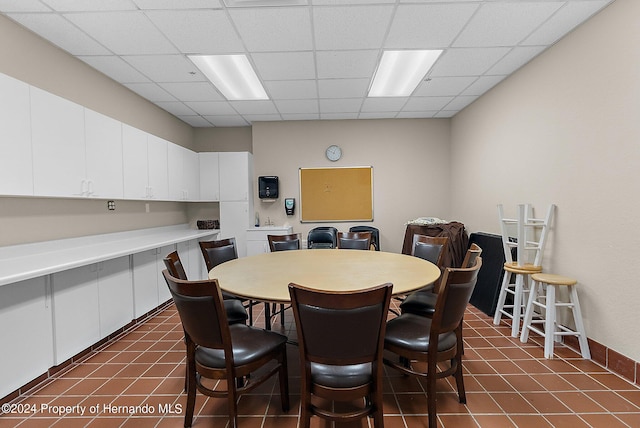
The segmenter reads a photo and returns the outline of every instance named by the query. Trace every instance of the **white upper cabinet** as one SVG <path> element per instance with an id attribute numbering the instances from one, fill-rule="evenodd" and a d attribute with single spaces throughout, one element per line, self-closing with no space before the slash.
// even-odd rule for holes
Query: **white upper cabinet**
<path id="1" fill-rule="evenodd" d="M 176 144 L 168 143 L 168 172 L 169 194 L 170 199 L 175 200 L 198 200 L 200 191 L 198 182 L 199 178 L 199 166 L 197 153 Z"/>
<path id="2" fill-rule="evenodd" d="M 147 150 L 147 133 L 124 123 L 122 127 L 123 151 L 124 198 L 129 199 L 143 199 L 148 198 L 148 173 Z"/>
<path id="3" fill-rule="evenodd" d="M 167 141 L 125 124 L 122 126 L 123 146 L 123 160 L 124 194 L 125 199 L 150 199 L 169 200 L 168 177 L 168 166 Z"/>
<path id="4" fill-rule="evenodd" d="M 122 127 L 121 122 L 91 110 L 85 109 L 86 154 L 87 174 L 87 196 L 99 198 L 123 198 L 123 168 Z"/>
<path id="5" fill-rule="evenodd" d="M 85 165 L 85 144 L 84 107 L 60 97 L 31 86 L 31 104 L 34 194 L 38 196 L 56 196 L 71 197 L 86 196 L 88 189 Z"/>
<path id="6" fill-rule="evenodd" d="M 252 167 L 252 161 L 251 154 L 247 152 L 219 152 L 219 159 L 220 195 L 220 201 L 247 201 L 254 196 L 249 192 L 252 187 L 251 183 L 252 177 L 249 172 Z"/>
<path id="7" fill-rule="evenodd" d="M 4 160 L 3 165 L 0 169 L 0 195 L 33 195 L 33 179 L 31 133 L 30 106 L 29 85 L 0 73 L 0 159 Z"/>
<path id="8" fill-rule="evenodd" d="M 198 153 L 199 161 L 200 189 L 200 199 L 204 201 L 220 201 L 220 195 L 219 164 L 219 153 L 213 152 L 204 152 Z"/>

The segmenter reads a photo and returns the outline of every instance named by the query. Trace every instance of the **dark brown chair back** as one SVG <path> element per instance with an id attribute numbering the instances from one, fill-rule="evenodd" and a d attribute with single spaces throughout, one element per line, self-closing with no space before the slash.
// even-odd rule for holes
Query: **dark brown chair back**
<path id="1" fill-rule="evenodd" d="M 173 277 L 184 280 L 188 279 L 182 263 L 178 254 L 177 251 L 175 251 L 167 255 L 163 260 L 166 267 L 169 272 Z"/>
<path id="2" fill-rule="evenodd" d="M 308 426 L 309 417 L 313 414 L 336 421 L 349 421 L 373 415 L 375 427 L 382 426 L 382 355 L 387 314 L 393 286 L 389 283 L 357 292 L 325 292 L 289 283 L 289 289 L 295 318 L 302 372 L 301 409 L 301 426 Z M 312 394 L 333 401 L 352 401 L 367 396 L 369 405 L 357 411 L 341 413 L 316 407 L 312 402 Z"/>
<path id="3" fill-rule="evenodd" d="M 214 267 L 224 262 L 238 258 L 235 238 L 229 238 L 215 241 L 203 241 L 199 242 L 200 247 L 207 267 L 207 271 L 210 271 Z"/>
<path id="4" fill-rule="evenodd" d="M 350 249 L 369 250 L 371 245 L 371 232 L 338 232 L 337 242 L 338 248 L 343 249 Z"/>
<path id="5" fill-rule="evenodd" d="M 464 268 L 469 268 L 474 266 L 477 258 L 481 255 L 482 251 L 481 247 L 479 247 L 476 243 L 472 243 L 466 253 L 463 261 L 461 267 Z"/>
<path id="6" fill-rule="evenodd" d="M 443 267 L 442 266 L 449 242 L 449 237 L 434 237 L 415 234 L 413 238 L 412 252 L 411 255 L 422 258 L 435 264 L 439 267 Z"/>
<path id="7" fill-rule="evenodd" d="M 271 253 L 272 252 L 279 251 L 294 250 L 301 249 L 301 235 L 297 233 L 296 234 L 278 235 L 267 235 L 268 240 Z"/>
<path id="8" fill-rule="evenodd" d="M 353 226 L 348 230 L 351 232 L 371 232 L 371 244 L 376 251 L 380 251 L 380 244 L 379 229 L 371 226 Z"/>

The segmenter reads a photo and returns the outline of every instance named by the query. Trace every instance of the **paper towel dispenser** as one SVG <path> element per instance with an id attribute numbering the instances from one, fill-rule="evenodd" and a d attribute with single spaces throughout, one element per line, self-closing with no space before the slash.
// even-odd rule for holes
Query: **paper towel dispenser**
<path id="1" fill-rule="evenodd" d="M 276 176 L 259 176 L 258 179 L 259 199 L 277 199 L 279 194 L 278 177 Z"/>

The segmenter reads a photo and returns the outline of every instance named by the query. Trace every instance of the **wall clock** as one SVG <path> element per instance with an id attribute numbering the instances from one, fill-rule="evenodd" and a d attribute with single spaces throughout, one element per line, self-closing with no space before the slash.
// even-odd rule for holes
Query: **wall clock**
<path id="1" fill-rule="evenodd" d="M 340 159 L 342 155 L 342 151 L 340 147 L 336 145 L 330 145 L 326 150 L 326 156 L 329 160 L 334 162 Z"/>

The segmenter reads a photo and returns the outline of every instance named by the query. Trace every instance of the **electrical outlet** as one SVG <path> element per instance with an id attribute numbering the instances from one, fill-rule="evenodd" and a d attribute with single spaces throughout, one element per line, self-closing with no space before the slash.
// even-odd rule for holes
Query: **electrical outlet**
<path id="1" fill-rule="evenodd" d="M 107 206 L 108 210 L 115 210 L 115 201 L 114 201 L 111 200 L 107 202 Z"/>

